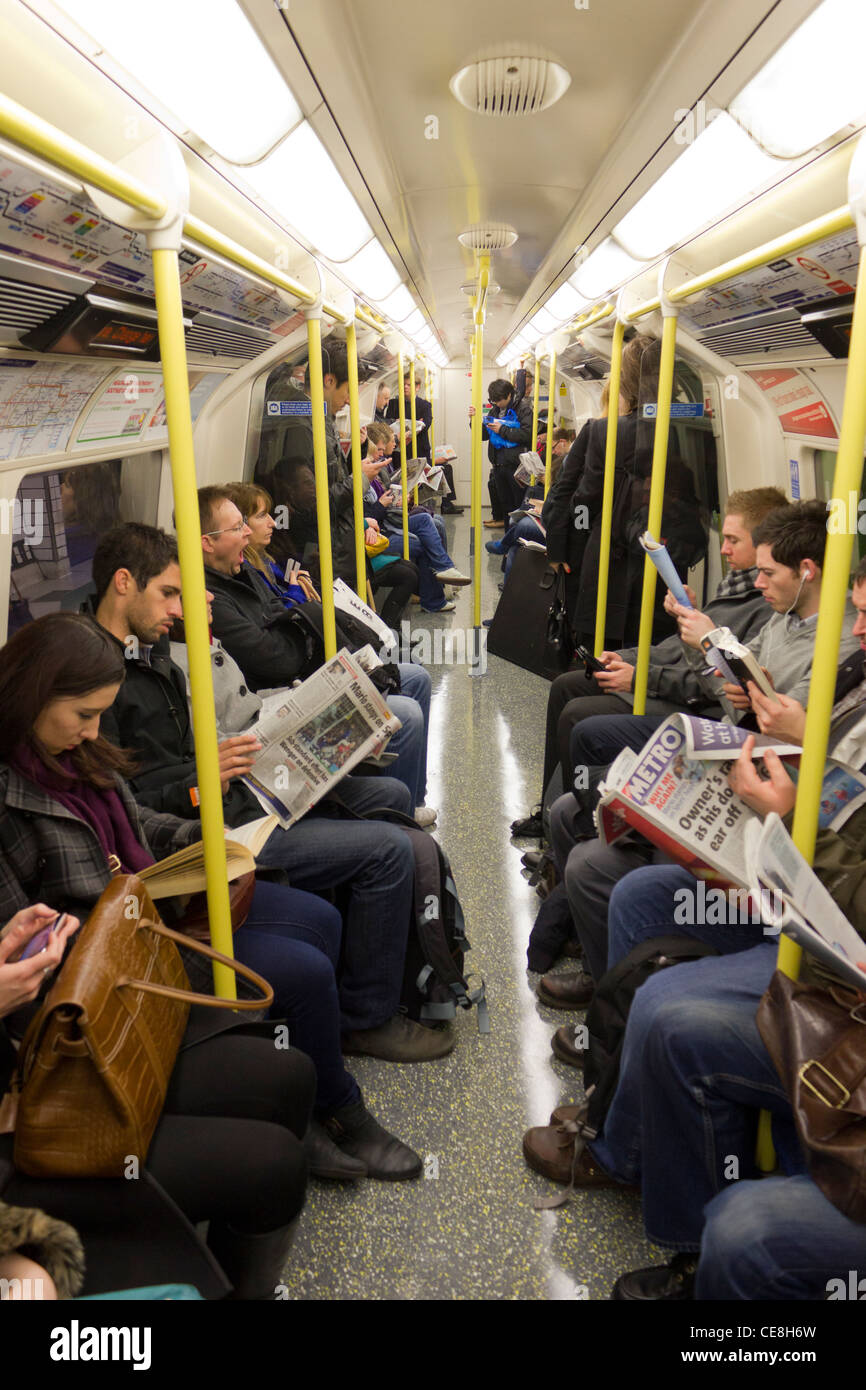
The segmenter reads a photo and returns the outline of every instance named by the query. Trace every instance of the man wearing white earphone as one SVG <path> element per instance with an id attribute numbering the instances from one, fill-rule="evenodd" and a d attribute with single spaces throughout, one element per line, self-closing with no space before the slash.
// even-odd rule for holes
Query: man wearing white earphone
<path id="1" fill-rule="evenodd" d="M 775 687 L 803 705 L 807 702 L 821 590 L 822 570 L 827 531 L 827 513 L 825 503 L 813 500 L 794 503 L 771 512 L 751 534 L 756 550 L 757 575 L 754 584 L 775 611 L 756 637 L 746 644 Z M 848 596 L 846 605 L 839 651 L 832 656 L 833 668 L 860 648 L 853 630 L 858 615 Z M 752 709 L 750 698 L 738 685 L 726 683 L 723 688 L 725 710 L 738 722 Z"/>

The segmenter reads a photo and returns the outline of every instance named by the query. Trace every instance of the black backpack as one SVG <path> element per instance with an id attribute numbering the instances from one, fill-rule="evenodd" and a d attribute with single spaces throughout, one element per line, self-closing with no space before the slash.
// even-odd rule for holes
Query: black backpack
<path id="1" fill-rule="evenodd" d="M 621 1056 L 628 1016 L 635 993 L 646 981 L 661 970 L 679 964 L 718 954 L 714 948 L 695 938 L 668 934 L 641 942 L 599 981 L 586 1015 L 589 1044 L 584 1067 L 586 1098 L 575 1121 L 568 1121 L 563 1127 L 575 1135 L 575 1167 L 587 1141 L 596 1138 L 602 1127 L 619 1079 Z M 569 1199 L 573 1184 L 562 1195 L 537 1199 L 534 1204 L 537 1209 L 553 1209 L 565 1204 Z"/>
<path id="2" fill-rule="evenodd" d="M 489 1013 L 484 979 L 474 988 L 464 973 L 464 956 L 471 948 L 465 932 L 464 916 L 447 856 L 433 837 L 419 828 L 413 818 L 390 808 L 372 809 L 361 816 L 341 802 L 337 788 L 327 799 L 338 804 L 343 815 L 351 819 L 370 819 L 386 821 L 401 827 L 410 838 L 414 861 L 414 887 L 412 917 L 408 937 L 401 1003 L 411 1018 L 424 1022 L 436 1022 L 454 1018 L 458 1008 L 469 1009 L 476 1005 L 479 1033 L 490 1032 Z"/>
<path id="3" fill-rule="evenodd" d="M 292 634 L 296 642 L 306 641 L 308 650 L 301 676 L 305 678 L 325 663 L 323 606 L 315 601 L 308 601 L 276 616 L 267 623 L 268 628 L 278 628 L 283 636 Z M 359 619 L 338 610 L 335 614 L 335 624 L 337 649 L 347 648 L 351 652 L 355 652 L 369 644 L 378 655 L 381 647 L 381 640 L 376 633 Z M 395 663 L 384 662 L 370 673 L 369 678 L 382 695 L 400 694 L 401 684 L 399 669 Z"/>

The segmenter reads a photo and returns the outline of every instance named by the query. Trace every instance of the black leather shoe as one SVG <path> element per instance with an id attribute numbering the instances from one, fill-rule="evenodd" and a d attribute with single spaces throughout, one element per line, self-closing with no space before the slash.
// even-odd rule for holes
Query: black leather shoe
<path id="1" fill-rule="evenodd" d="M 518 838 L 539 838 L 543 835 L 542 808 L 539 804 L 528 817 L 511 822 L 511 836 Z"/>
<path id="2" fill-rule="evenodd" d="M 441 507 L 441 514 L 446 515 L 460 515 L 464 513 L 465 509 L 463 506 L 449 503 L 443 503 Z"/>
<path id="3" fill-rule="evenodd" d="M 365 1178 L 368 1174 L 367 1165 L 361 1160 L 344 1151 L 335 1143 L 326 1130 L 318 1121 L 312 1120 L 305 1136 L 304 1144 L 309 1172 L 312 1176 L 333 1181 L 355 1181 Z"/>
<path id="4" fill-rule="evenodd" d="M 383 1128 L 360 1101 L 336 1111 L 324 1127 L 339 1149 L 363 1163 L 370 1178 L 388 1181 L 396 1181 L 417 1178 L 422 1172 L 422 1160 L 414 1151 Z"/>
<path id="5" fill-rule="evenodd" d="M 550 1007 L 567 1010 L 577 1010 L 586 1008 L 593 998 L 594 982 L 591 976 L 582 971 L 544 976 L 539 983 L 537 993 L 539 1000 Z"/>
<path id="6" fill-rule="evenodd" d="M 611 1293 L 611 1299 L 618 1301 L 650 1301 L 654 1300 L 675 1301 L 691 1300 L 694 1296 L 693 1291 L 699 1255 L 692 1253 L 678 1253 L 668 1265 L 645 1268 L 623 1274 L 616 1282 Z"/>

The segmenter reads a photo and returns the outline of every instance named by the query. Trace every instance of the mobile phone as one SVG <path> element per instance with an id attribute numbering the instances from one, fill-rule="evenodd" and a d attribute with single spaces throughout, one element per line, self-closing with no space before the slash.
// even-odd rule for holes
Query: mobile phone
<path id="1" fill-rule="evenodd" d="M 579 645 L 575 649 L 577 656 L 584 662 L 587 674 L 594 674 L 606 670 L 605 664 L 598 659 L 583 646 Z"/>
<path id="2" fill-rule="evenodd" d="M 54 920 L 30 939 L 18 957 L 18 961 L 22 961 L 39 953 L 47 946 L 52 935 L 56 933 L 66 922 L 68 914 L 64 913 L 57 915 Z"/>

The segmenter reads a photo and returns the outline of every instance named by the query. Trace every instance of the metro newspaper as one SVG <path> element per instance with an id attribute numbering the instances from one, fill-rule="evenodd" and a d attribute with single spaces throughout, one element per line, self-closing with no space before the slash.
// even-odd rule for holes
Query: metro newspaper
<path id="1" fill-rule="evenodd" d="M 728 785 L 728 771 L 750 733 L 738 726 L 678 713 L 665 720 L 640 752 L 624 749 L 611 766 L 601 787 L 596 819 L 600 837 L 609 845 L 633 829 L 698 877 L 726 886 L 749 889 L 746 844 L 747 826 L 760 819 Z M 837 830 L 866 799 L 866 779 L 851 768 L 828 759 L 822 790 L 818 825 Z M 775 749 L 795 778 L 801 748 L 757 733 L 753 758 L 758 759 L 767 748 Z"/>
<path id="2" fill-rule="evenodd" d="M 351 655 L 345 648 L 300 685 L 268 699 L 251 731 L 262 745 L 250 773 L 244 779 L 266 811 L 275 813 L 284 829 L 289 827 L 322 798 L 345 774 L 368 757 L 377 757 L 401 725 L 363 669 L 382 664 L 369 646 Z"/>

